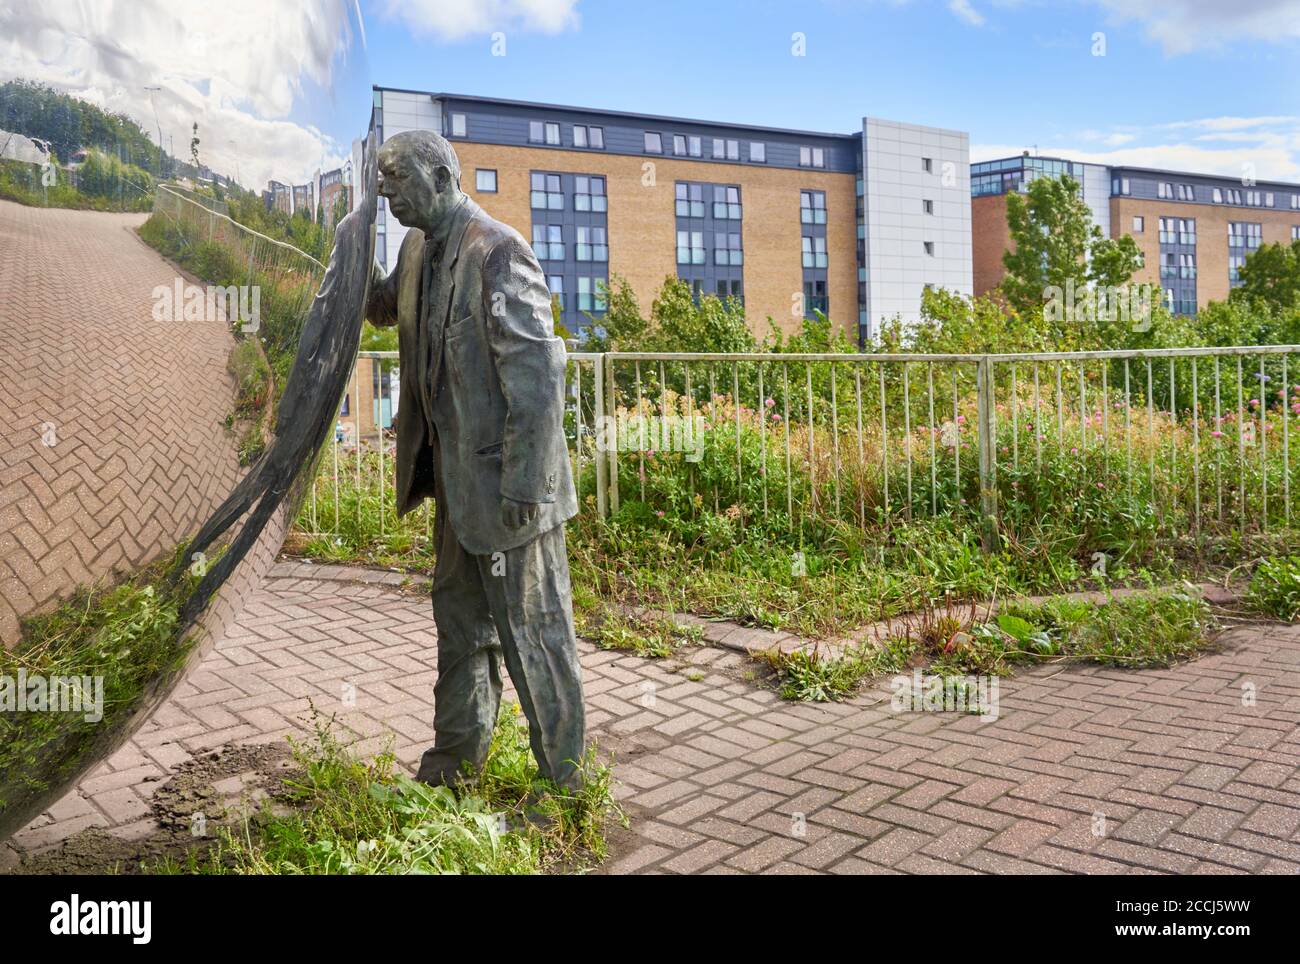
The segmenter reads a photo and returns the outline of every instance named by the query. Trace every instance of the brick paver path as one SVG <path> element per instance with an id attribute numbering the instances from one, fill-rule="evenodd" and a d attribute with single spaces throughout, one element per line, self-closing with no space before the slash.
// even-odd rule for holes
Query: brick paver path
<path id="1" fill-rule="evenodd" d="M 225 367 L 233 340 L 224 322 L 153 321 L 154 286 L 173 286 L 177 271 L 132 233 L 146 216 L 32 208 L 0 200 L 0 333 L 0 395 L 6 406 L 0 430 L 0 646 L 16 640 L 19 616 L 48 607 L 75 587 L 115 570 L 132 571 L 190 535 L 240 477 L 234 437 L 220 424 L 232 408 L 234 384 Z"/>
<path id="2" fill-rule="evenodd" d="M 1300 626 L 1248 626 L 1225 634 L 1220 652 L 1169 670 L 1130 672 L 1092 667 L 1043 667 L 1002 681 L 996 722 L 956 713 L 892 713 L 887 683 L 842 704 L 788 705 L 749 678 L 754 664 L 738 653 L 701 646 L 679 659 L 655 661 L 581 645 L 592 737 L 618 757 L 616 772 L 633 827 L 616 835 L 608 872 L 721 872 L 1297 872 L 1300 859 Z M 352 582 L 360 573 L 281 562 L 254 596 L 235 627 L 134 740 L 14 840 L 21 849 L 44 848 L 87 826 L 107 826 L 126 836 L 148 832 L 147 797 L 177 762 L 230 740 L 259 742 L 303 728 L 310 700 L 360 733 L 364 750 L 378 749 L 391 731 L 399 758 L 411 767 L 431 738 L 432 624 L 428 600 L 386 585 Z"/>

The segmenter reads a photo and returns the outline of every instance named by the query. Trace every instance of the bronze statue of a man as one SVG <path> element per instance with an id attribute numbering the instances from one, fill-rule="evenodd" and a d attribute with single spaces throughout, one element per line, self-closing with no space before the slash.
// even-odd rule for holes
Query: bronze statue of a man
<path id="1" fill-rule="evenodd" d="M 549 291 L 532 248 L 514 229 L 493 219 L 459 189 L 460 164 L 449 142 L 432 131 L 410 131 L 390 137 L 379 151 L 379 189 L 395 219 L 408 228 L 395 270 L 385 279 L 377 266 L 366 314 L 373 324 L 399 326 L 400 392 L 397 422 L 396 493 L 398 514 L 409 512 L 428 496 L 436 501 L 436 562 L 431 593 L 438 636 L 438 674 L 435 689 L 435 744 L 423 756 L 416 779 L 433 784 L 451 783 L 482 764 L 488 751 L 503 686 L 497 657 L 502 654 L 530 725 L 530 742 L 542 776 L 565 788 L 578 786 L 584 736 L 584 709 L 571 606 L 570 579 L 563 523 L 578 511 L 563 427 L 566 353 L 563 342 L 555 336 Z"/>

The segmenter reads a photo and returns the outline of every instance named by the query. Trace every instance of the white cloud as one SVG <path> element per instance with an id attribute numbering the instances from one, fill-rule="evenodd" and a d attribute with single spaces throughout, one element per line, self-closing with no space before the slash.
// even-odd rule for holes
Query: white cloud
<path id="1" fill-rule="evenodd" d="M 398 19 L 418 34 L 433 35 L 445 40 L 457 40 L 472 35 L 517 29 L 552 34 L 579 27 L 580 19 L 576 9 L 579 0 L 386 0 L 383 13 L 386 19 Z"/>
<path id="2" fill-rule="evenodd" d="M 972 26 L 979 26 L 985 23 L 985 17 L 971 6 L 969 0 L 949 0 L 948 9 L 957 17 Z"/>
<path id="3" fill-rule="evenodd" d="M 1300 119 L 1286 116 L 1263 116 L 1254 118 L 1209 118 L 1180 121 L 1138 131 L 1123 128 L 1112 131 L 1083 131 L 1053 143 L 1037 145 L 1037 153 L 1090 163 L 1155 168 L 1238 177 L 1248 164 L 1260 180 L 1300 182 Z M 1008 157 L 1021 153 L 1028 145 L 976 144 L 970 149 L 973 162 Z"/>
<path id="4" fill-rule="evenodd" d="M 1161 46 L 1166 55 L 1178 55 L 1202 49 L 1218 49 L 1235 40 L 1275 42 L 1300 39 L 1300 0 L 1096 0 L 1120 22 L 1135 21 L 1144 25 L 1147 35 Z"/>
<path id="5" fill-rule="evenodd" d="M 326 96 L 339 56 L 357 56 L 352 32 L 354 0 L 231 0 L 104 0 L 90 4 L 46 3 L 35 0 L 7 0 L 0 9 L 0 81 L 18 78 L 35 80 L 132 118 L 155 139 L 158 125 L 177 156 L 188 157 L 192 123 L 199 122 L 200 159 L 218 172 L 238 177 L 245 186 L 264 187 L 269 177 L 303 183 L 318 166 L 340 164 L 348 149 L 314 127 L 291 119 L 307 97 Z M 150 98 L 149 86 L 163 88 Z"/>

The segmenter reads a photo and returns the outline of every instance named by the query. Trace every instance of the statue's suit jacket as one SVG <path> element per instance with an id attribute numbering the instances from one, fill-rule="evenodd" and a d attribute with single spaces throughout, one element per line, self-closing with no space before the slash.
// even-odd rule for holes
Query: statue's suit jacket
<path id="1" fill-rule="evenodd" d="M 394 272 L 372 284 L 367 315 L 373 324 L 399 326 L 400 388 L 397 422 L 396 507 L 401 516 L 435 493 L 435 474 L 441 473 L 444 504 L 438 506 L 466 551 L 480 556 L 521 546 L 576 514 L 577 502 L 563 427 L 566 354 L 563 342 L 554 335 L 550 293 L 532 249 L 514 229 L 491 218 L 466 196 L 455 211 L 442 259 L 432 264 L 433 246 L 418 229 L 407 231 Z M 534 522 L 509 530 L 502 521 L 501 497 L 541 506 Z"/>

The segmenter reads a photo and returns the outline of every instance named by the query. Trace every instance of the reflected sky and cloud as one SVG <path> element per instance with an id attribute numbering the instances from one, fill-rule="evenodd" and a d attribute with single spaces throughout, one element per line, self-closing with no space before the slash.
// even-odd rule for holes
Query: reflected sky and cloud
<path id="1" fill-rule="evenodd" d="M 302 184 L 317 170 L 337 168 L 348 158 L 353 139 L 364 134 L 370 107 L 370 77 L 361 12 L 355 0 L 224 0 L 220 3 L 166 0 L 124 0 L 79 4 L 8 0 L 0 8 L 0 82 L 19 79 L 38 82 L 134 119 L 155 140 L 160 129 L 166 151 L 187 161 L 194 123 L 199 124 L 199 158 L 207 166 L 251 189 L 262 190 L 269 179 Z"/>

